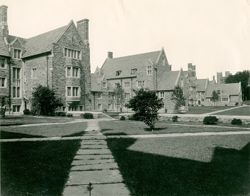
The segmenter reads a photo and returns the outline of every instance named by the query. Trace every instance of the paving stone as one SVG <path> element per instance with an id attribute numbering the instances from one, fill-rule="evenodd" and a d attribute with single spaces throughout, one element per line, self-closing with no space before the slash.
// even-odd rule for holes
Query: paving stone
<path id="1" fill-rule="evenodd" d="M 112 159 L 96 159 L 94 160 L 72 160 L 74 161 L 70 164 L 73 166 L 74 165 L 81 165 L 96 164 L 101 164 L 108 163 L 112 163 L 116 160 Z"/>
<path id="2" fill-rule="evenodd" d="M 119 171 L 120 170 L 102 170 L 100 171 L 72 171 L 70 172 L 68 181 L 66 185 L 75 185 L 88 184 L 89 182 L 94 183 L 113 183 L 122 182 L 123 180 L 123 179 Z"/>
<path id="3" fill-rule="evenodd" d="M 92 154 L 96 155 L 99 154 L 97 155 L 104 154 L 111 154 L 111 151 L 108 149 L 79 149 L 77 153 L 77 155 L 94 155 Z"/>
<path id="4" fill-rule="evenodd" d="M 93 184 L 93 188 L 91 192 L 91 196 L 129 196 L 130 194 L 126 186 L 122 183 L 117 183 L 119 184 Z M 89 192 L 87 190 L 87 185 L 83 185 L 79 186 L 66 186 L 63 193 L 63 196 L 89 196 Z"/>
<path id="5" fill-rule="evenodd" d="M 105 170 L 114 169 L 118 169 L 118 167 L 117 163 L 113 162 L 108 162 L 110 163 L 97 164 L 81 165 L 77 165 L 72 167 L 71 170 L 71 171 L 84 170 Z"/>
<path id="6" fill-rule="evenodd" d="M 83 140 L 81 143 L 81 145 L 107 145 L 106 141 L 104 140 Z"/>
<path id="7" fill-rule="evenodd" d="M 79 147 L 79 151 L 81 149 L 108 149 L 108 147 L 104 144 L 102 145 L 82 145 L 80 149 Z"/>
<path id="8" fill-rule="evenodd" d="M 113 158 L 112 154 L 108 154 L 106 155 L 77 155 L 74 157 L 74 161 L 75 159 L 80 160 L 93 160 L 98 159 L 96 160 L 105 159 L 113 159 Z"/>

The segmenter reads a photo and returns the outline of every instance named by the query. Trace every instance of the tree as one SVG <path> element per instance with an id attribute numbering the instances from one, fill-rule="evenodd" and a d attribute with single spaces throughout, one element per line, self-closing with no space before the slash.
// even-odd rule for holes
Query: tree
<path id="1" fill-rule="evenodd" d="M 248 83 L 250 76 L 250 71 L 245 71 L 247 70 L 241 72 L 237 72 L 237 73 L 233 75 L 229 75 L 225 80 L 225 83 L 237 83 L 241 82 L 242 94 L 242 99 L 245 100 L 250 100 L 250 88 L 248 88 Z"/>
<path id="2" fill-rule="evenodd" d="M 125 100 L 124 95 L 125 97 L 124 92 L 124 91 L 119 83 L 115 86 L 117 87 L 114 89 L 114 94 L 115 100 L 117 107 L 117 111 L 120 106 L 120 112 L 122 112 L 122 109 L 124 105 Z"/>
<path id="3" fill-rule="evenodd" d="M 176 86 L 171 97 L 172 98 L 170 99 L 175 101 L 175 109 L 178 110 L 181 106 L 185 106 L 185 98 L 183 94 L 183 89 L 182 91 L 181 87 L 177 86 L 177 88 Z"/>
<path id="4" fill-rule="evenodd" d="M 158 110 L 164 106 L 162 99 L 159 99 L 156 94 L 155 92 L 142 89 L 139 90 L 134 92 L 136 95 L 132 98 L 126 106 L 127 107 L 132 109 L 135 113 L 135 115 L 139 116 L 146 125 L 147 125 L 153 130 L 155 126 L 155 124 L 158 119 Z"/>
<path id="5" fill-rule="evenodd" d="M 211 102 L 212 100 L 215 106 L 215 102 L 219 100 L 219 94 L 214 90 L 212 93 Z"/>
<path id="6" fill-rule="evenodd" d="M 39 85 L 40 86 L 36 87 L 32 94 L 32 113 L 36 115 L 54 115 L 56 108 L 62 106 L 62 104 L 60 100 L 55 96 L 55 92 L 48 87 L 46 87 Z"/>

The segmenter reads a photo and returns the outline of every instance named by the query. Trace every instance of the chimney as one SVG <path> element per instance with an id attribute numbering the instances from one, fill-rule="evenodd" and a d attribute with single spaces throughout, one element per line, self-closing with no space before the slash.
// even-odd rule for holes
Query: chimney
<path id="1" fill-rule="evenodd" d="M 0 6 L 0 36 L 7 37 L 9 33 L 8 29 L 7 18 L 7 11 L 8 7 L 4 5 Z"/>
<path id="2" fill-rule="evenodd" d="M 214 84 L 216 83 L 215 78 L 215 76 L 213 76 L 213 80 L 212 80 Z"/>
<path id="3" fill-rule="evenodd" d="M 222 72 L 217 72 L 217 83 L 219 84 L 223 83 L 223 77 Z"/>
<path id="4" fill-rule="evenodd" d="M 77 29 L 81 37 L 84 44 L 88 44 L 89 42 L 89 20 L 87 19 L 82 19 L 84 20 L 77 21 Z"/>
<path id="5" fill-rule="evenodd" d="M 113 52 L 110 52 L 109 50 L 107 57 L 108 55 L 108 58 L 112 59 L 113 57 Z"/>

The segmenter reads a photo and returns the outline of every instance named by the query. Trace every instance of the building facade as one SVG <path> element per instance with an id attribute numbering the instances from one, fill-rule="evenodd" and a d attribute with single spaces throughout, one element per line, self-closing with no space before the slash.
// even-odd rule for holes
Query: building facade
<path id="1" fill-rule="evenodd" d="M 57 97 L 61 99 L 64 106 L 60 109 L 65 111 L 74 110 L 91 110 L 91 87 L 90 64 L 90 57 L 88 19 L 81 20 L 77 22 L 77 25 L 72 21 L 67 25 L 39 35 L 27 39 L 15 36 L 9 34 L 7 20 L 7 6 L 1 6 L 0 9 L 1 40 L 2 40 L 0 48 L 4 48 L 8 50 L 5 56 L 1 53 L 0 55 L 2 67 L 4 61 L 8 69 L 1 69 L 1 78 L 3 73 L 9 82 L 5 82 L 6 87 L 6 92 L 10 100 L 10 106 L 9 110 L 13 113 L 20 113 L 25 109 L 31 109 L 31 103 L 32 93 L 38 85 L 46 86 L 54 90 Z"/>

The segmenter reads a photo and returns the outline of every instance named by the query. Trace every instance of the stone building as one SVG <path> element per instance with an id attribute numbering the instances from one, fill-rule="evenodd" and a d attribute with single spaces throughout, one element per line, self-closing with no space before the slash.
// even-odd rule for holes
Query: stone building
<path id="1" fill-rule="evenodd" d="M 10 110 L 14 113 L 22 112 L 26 108 L 30 109 L 32 93 L 34 89 L 39 85 L 47 86 L 54 90 L 57 97 L 61 99 L 64 105 L 61 109 L 66 111 L 71 110 L 91 110 L 91 97 L 90 60 L 90 54 L 88 28 L 88 19 L 81 20 L 75 25 L 73 21 L 66 25 L 53 30 L 27 39 L 15 36 L 9 34 L 7 19 L 7 6 L 0 6 L 0 30 L 1 38 L 0 44 L 1 55 L 0 53 L 1 63 L 4 60 L 9 68 L 5 71 L 6 73 L 4 77 L 9 78 L 9 83 L 5 81 L 7 88 L 11 91 L 5 90 L 10 98 L 11 106 Z M 5 55 L 1 53 L 5 50 Z M 3 72 L 1 67 L 1 77 Z M 9 58 L 9 62 L 5 60 Z"/>
<path id="2" fill-rule="evenodd" d="M 97 68 L 95 72 L 91 77 L 92 81 L 92 109 L 99 111 L 105 110 L 112 111 L 128 111 L 128 109 L 124 107 L 125 103 L 129 101 L 130 98 L 134 96 L 134 90 L 141 88 L 149 89 L 156 92 L 159 97 L 164 99 L 164 109 L 160 112 L 165 112 L 172 113 L 174 110 L 174 104 L 171 98 L 173 91 L 176 86 L 184 86 L 185 75 L 183 71 L 171 71 L 171 65 L 169 64 L 164 50 L 162 50 L 139 54 L 114 58 L 112 52 L 109 52 L 107 58 L 101 68 Z M 116 100 L 115 90 L 119 85 L 124 91 L 124 103 L 122 104 Z"/>

